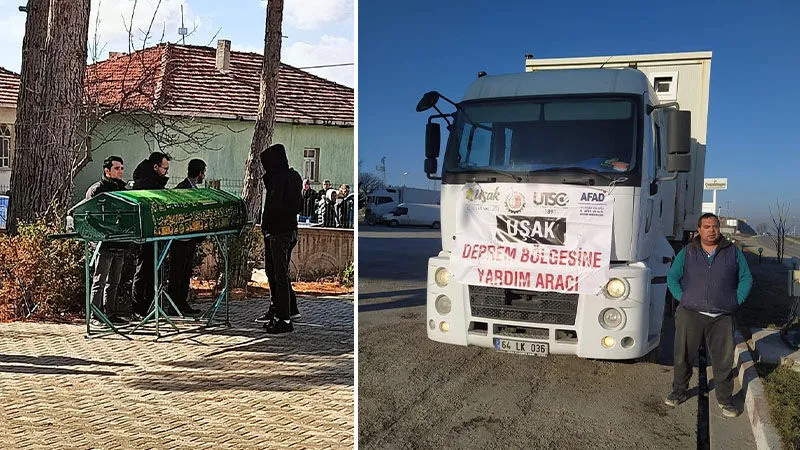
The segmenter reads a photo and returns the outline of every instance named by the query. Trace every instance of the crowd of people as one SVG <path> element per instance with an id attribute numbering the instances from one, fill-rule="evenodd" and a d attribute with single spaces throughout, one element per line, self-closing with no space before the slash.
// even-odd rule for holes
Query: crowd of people
<path id="1" fill-rule="evenodd" d="M 332 188 L 331 181 L 327 179 L 323 181 L 323 187 L 318 191 L 313 190 L 309 179 L 305 179 L 303 183 L 302 200 L 302 209 L 297 221 L 304 223 L 310 223 L 332 228 L 353 228 L 355 195 L 351 191 L 350 186 L 346 184 L 340 184 L 338 191 Z"/>
<path id="2" fill-rule="evenodd" d="M 331 180 L 324 180 L 323 188 L 318 192 L 311 189 L 310 180 L 302 180 L 298 172 L 289 166 L 285 148 L 282 144 L 274 144 L 261 154 L 261 162 L 264 169 L 264 205 L 261 216 L 261 229 L 264 239 L 265 267 L 270 289 L 270 303 L 265 314 L 255 320 L 263 325 L 268 334 L 280 334 L 293 331 L 293 321 L 300 318 L 295 292 L 292 288 L 289 271 L 292 252 L 298 241 L 298 222 L 326 227 L 347 228 L 352 227 L 354 197 L 348 185 L 342 184 L 338 191 L 331 188 Z M 154 279 L 154 243 L 134 244 L 104 241 L 100 247 L 94 268 L 89 299 L 107 318 L 114 326 L 143 320 L 153 307 Z M 194 315 L 201 312 L 190 305 L 190 282 L 196 245 L 201 238 L 188 239 L 175 239 L 170 248 L 166 291 L 177 311 L 171 305 L 166 308 L 167 314 Z M 130 188 L 134 190 L 155 190 L 166 189 L 171 158 L 167 153 L 153 152 L 135 168 Z M 124 190 L 128 187 L 124 179 L 124 160 L 118 156 L 109 156 L 103 163 L 103 174 L 100 180 L 89 187 L 86 193 L 87 200 L 105 192 Z M 116 299 L 126 257 L 133 252 L 135 268 L 133 279 L 131 313 L 129 319 L 124 317 L 125 308 Z M 174 189 L 195 189 L 205 181 L 207 164 L 199 159 L 191 159 L 188 164 L 187 176 Z M 92 319 L 95 326 L 103 326 L 103 321 Z"/>

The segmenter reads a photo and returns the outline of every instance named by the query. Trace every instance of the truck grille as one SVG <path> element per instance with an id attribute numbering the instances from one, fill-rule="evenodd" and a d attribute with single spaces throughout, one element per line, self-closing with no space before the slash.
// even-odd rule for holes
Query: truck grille
<path id="1" fill-rule="evenodd" d="M 471 313 L 473 317 L 477 317 L 539 323 L 545 324 L 574 325 L 577 313 L 578 295 L 553 292 L 526 291 L 482 286 L 469 286 L 469 294 Z"/>

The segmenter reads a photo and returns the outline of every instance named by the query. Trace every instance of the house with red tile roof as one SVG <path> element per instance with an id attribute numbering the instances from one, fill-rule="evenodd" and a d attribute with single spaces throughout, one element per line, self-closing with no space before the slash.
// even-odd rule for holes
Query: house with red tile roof
<path id="1" fill-rule="evenodd" d="M 217 48 L 164 43 L 128 54 L 110 53 L 108 59 L 87 66 L 86 99 L 101 118 L 91 135 L 91 161 L 75 177 L 77 199 L 100 175 L 102 161 L 112 154 L 125 159 L 126 179 L 130 178 L 134 167 L 152 151 L 165 151 L 173 157 L 170 168 L 170 187 L 185 178 L 188 160 L 199 157 L 208 163 L 207 180 L 219 180 L 221 188 L 236 192 L 240 191 L 259 107 L 260 77 L 263 58 L 261 54 L 230 51 L 230 41 L 219 41 Z M 341 183 L 354 184 L 354 90 L 286 64 L 281 64 L 278 81 L 276 123 L 273 140 L 286 146 L 290 165 L 316 185 L 329 178 L 337 186 Z"/>
<path id="2" fill-rule="evenodd" d="M 20 82 L 20 75 L 0 67 L 0 195 L 5 194 L 10 188 L 11 164 L 11 158 L 13 157 L 14 137 L 14 126 L 16 118 L 16 108 Z"/>

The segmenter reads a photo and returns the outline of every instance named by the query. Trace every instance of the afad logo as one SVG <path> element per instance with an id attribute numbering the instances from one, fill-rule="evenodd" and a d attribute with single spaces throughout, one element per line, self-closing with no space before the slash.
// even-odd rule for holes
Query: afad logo
<path id="1" fill-rule="evenodd" d="M 567 193 L 561 192 L 534 192 L 532 201 L 534 205 L 547 207 L 556 206 L 560 206 L 562 207 L 567 205 L 569 199 Z"/>
<path id="2" fill-rule="evenodd" d="M 514 191 L 506 198 L 505 205 L 508 211 L 514 213 L 520 212 L 525 206 L 525 198 L 523 194 L 519 192 Z"/>
<path id="3" fill-rule="evenodd" d="M 485 203 L 488 201 L 499 201 L 500 193 L 499 187 L 492 192 L 487 192 L 481 189 L 479 185 L 475 184 L 467 188 L 466 193 L 466 199 L 471 202 L 480 202 Z"/>
<path id="4" fill-rule="evenodd" d="M 580 200 L 582 202 L 603 202 L 605 199 L 605 193 L 601 192 L 582 192 Z"/>

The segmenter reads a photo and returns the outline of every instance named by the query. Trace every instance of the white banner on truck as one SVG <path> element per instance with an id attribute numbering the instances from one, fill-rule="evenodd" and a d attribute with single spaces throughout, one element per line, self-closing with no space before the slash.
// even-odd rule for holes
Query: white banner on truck
<path id="1" fill-rule="evenodd" d="M 606 190 L 581 186 L 567 185 L 500 183 L 478 184 L 472 183 L 464 186 L 457 205 L 456 236 L 451 262 L 454 277 L 461 283 L 527 290 L 597 294 L 607 282 L 610 259 L 613 211 L 613 198 Z"/>

